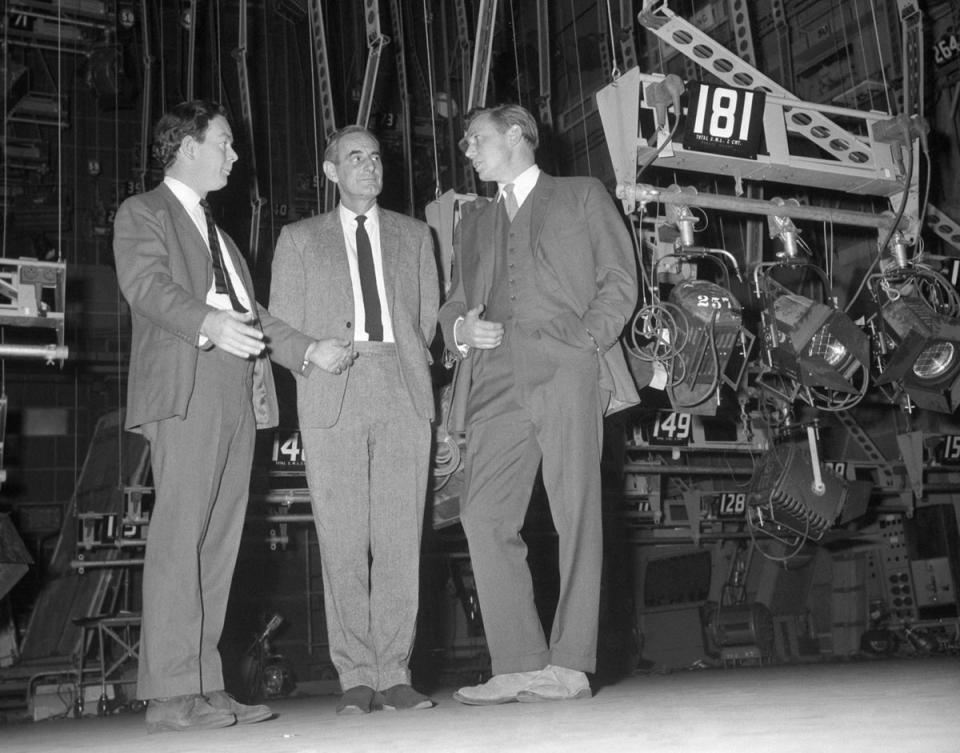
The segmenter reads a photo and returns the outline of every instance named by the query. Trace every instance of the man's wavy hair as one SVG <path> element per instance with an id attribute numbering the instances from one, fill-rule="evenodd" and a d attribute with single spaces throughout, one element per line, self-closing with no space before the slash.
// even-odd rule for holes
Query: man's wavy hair
<path id="1" fill-rule="evenodd" d="M 207 100 L 193 100 L 178 104 L 160 118 L 154 129 L 154 139 L 151 152 L 165 170 L 175 161 L 177 152 L 186 136 L 191 136 L 197 141 L 202 142 L 210 122 L 216 116 L 228 117 L 226 109 L 218 103 Z"/>
<path id="2" fill-rule="evenodd" d="M 336 164 L 339 156 L 338 151 L 340 142 L 345 136 L 355 133 L 362 133 L 373 139 L 379 150 L 380 146 L 379 139 L 367 128 L 361 125 L 353 124 L 344 127 L 331 133 L 328 137 L 327 143 L 324 152 L 324 161 L 328 161 Z"/>
<path id="3" fill-rule="evenodd" d="M 537 123 L 532 114 L 522 106 L 513 104 L 498 104 L 487 108 L 474 108 L 467 113 L 465 119 L 465 131 L 469 129 L 470 124 L 479 116 L 487 116 L 493 123 L 500 133 L 504 133 L 515 124 L 520 127 L 523 139 L 527 141 L 535 151 L 539 144 L 539 135 Z"/>

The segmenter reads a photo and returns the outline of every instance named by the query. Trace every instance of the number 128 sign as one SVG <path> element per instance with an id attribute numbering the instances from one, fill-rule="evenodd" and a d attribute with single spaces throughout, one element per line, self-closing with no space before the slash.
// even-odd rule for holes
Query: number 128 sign
<path id="1" fill-rule="evenodd" d="M 682 145 L 687 149 L 750 159 L 756 159 L 759 148 L 766 94 L 762 91 L 693 82 L 688 84 L 689 99 Z"/>

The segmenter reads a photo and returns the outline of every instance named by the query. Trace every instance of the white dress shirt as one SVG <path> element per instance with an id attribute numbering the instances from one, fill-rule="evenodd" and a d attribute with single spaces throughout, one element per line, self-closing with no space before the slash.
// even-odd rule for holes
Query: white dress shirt
<path id="1" fill-rule="evenodd" d="M 191 188 L 182 182 L 169 176 L 164 176 L 164 182 L 184 207 L 198 229 L 202 238 L 207 241 L 208 252 L 210 252 L 206 217 L 203 209 L 200 205 L 201 197 Z M 217 227 L 220 246 L 223 251 L 223 262 L 230 277 L 234 290 L 239 301 L 249 312 L 253 309 L 241 277 L 235 267 L 231 256 L 227 251 L 227 246 L 222 235 Z M 206 303 L 215 308 L 223 310 L 233 310 L 228 294 L 215 292 L 215 283 L 211 277 L 211 285 L 206 296 Z M 206 340 L 201 336 L 201 345 Z"/>
<path id="2" fill-rule="evenodd" d="M 357 214 L 347 208 L 342 203 L 338 205 L 339 216 L 345 240 L 354 301 L 354 340 L 365 341 L 369 339 L 366 329 L 366 320 L 360 279 L 356 244 Z M 383 331 L 383 342 L 394 342 L 394 335 L 386 298 L 380 237 L 379 208 L 375 205 L 363 215 L 367 218 L 364 225 L 369 237 L 375 270 L 378 295 L 380 302 Z"/>

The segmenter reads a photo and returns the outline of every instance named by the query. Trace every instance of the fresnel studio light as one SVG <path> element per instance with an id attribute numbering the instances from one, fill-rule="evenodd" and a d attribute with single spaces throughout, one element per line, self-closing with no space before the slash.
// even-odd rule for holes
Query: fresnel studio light
<path id="1" fill-rule="evenodd" d="M 773 278 L 774 271 L 792 270 L 794 277 L 804 278 L 823 290 L 825 298 L 830 288 L 829 278 L 822 269 L 798 256 L 796 249 L 796 231 L 788 219 L 774 217 L 778 233 L 784 241 L 784 251 L 778 261 L 756 265 L 753 278 L 754 289 L 761 303 L 762 331 L 761 336 L 766 364 L 758 383 L 789 402 L 799 399 L 816 408 L 828 411 L 846 410 L 860 402 L 866 393 L 869 380 L 869 338 L 848 316 L 833 305 L 794 292 Z"/>
<path id="2" fill-rule="evenodd" d="M 883 274 L 871 279 L 871 293 L 880 306 L 881 319 L 877 342 L 882 373 L 875 381 L 881 388 L 892 389 L 891 399 L 903 403 L 908 410 L 912 406 L 943 413 L 954 413 L 960 404 L 960 296 L 954 286 L 937 271 L 924 265 L 906 261 L 902 249 L 896 248 L 892 265 Z"/>
<path id="3" fill-rule="evenodd" d="M 820 541 L 832 526 L 855 519 L 866 511 L 873 482 L 849 480 L 838 475 L 821 463 L 818 446 L 818 427 L 815 421 L 804 424 L 788 424 L 780 428 L 778 441 L 756 464 L 747 495 L 747 523 L 753 535 L 763 534 L 799 551 L 808 541 Z M 806 431 L 805 439 L 794 436 L 799 431 Z"/>
<path id="4" fill-rule="evenodd" d="M 740 381 L 753 338 L 743 327 L 741 305 L 730 291 L 728 264 L 739 274 L 735 258 L 725 250 L 696 246 L 693 242 L 694 217 L 686 205 L 669 206 L 668 220 L 679 228 L 680 236 L 670 249 L 653 262 L 650 287 L 645 291 L 647 303 L 640 308 L 633 322 L 630 343 L 632 353 L 642 360 L 656 362 L 666 375 L 665 391 L 674 411 L 703 415 L 716 415 L 720 400 L 720 387 L 725 384 L 735 389 Z M 662 271 L 673 268 L 676 280 L 665 300 L 661 300 L 659 283 Z M 698 278 L 699 262 L 709 262 L 719 282 Z M 732 376 L 727 373 L 733 354 L 740 354 L 740 369 Z"/>

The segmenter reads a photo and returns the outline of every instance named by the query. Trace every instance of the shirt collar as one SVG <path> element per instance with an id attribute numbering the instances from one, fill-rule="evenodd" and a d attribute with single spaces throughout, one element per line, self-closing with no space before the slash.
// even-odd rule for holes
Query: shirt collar
<path id="1" fill-rule="evenodd" d="M 539 168 L 535 163 L 521 173 L 512 181 L 514 195 L 517 201 L 518 206 L 522 204 L 525 199 L 530 193 L 536 185 L 540 172 Z M 498 183 L 498 198 L 501 194 L 506 183 Z"/>
<path id="2" fill-rule="evenodd" d="M 356 219 L 359 215 L 351 210 L 341 203 L 338 206 L 341 223 L 346 225 L 355 224 Z M 379 221 L 378 205 L 374 204 L 364 215 L 367 219 L 367 223 L 375 223 Z"/>
<path id="3" fill-rule="evenodd" d="M 199 205 L 201 198 L 193 189 L 181 181 L 166 174 L 163 180 L 164 184 L 171 190 L 179 201 L 188 211 L 193 212 Z"/>

